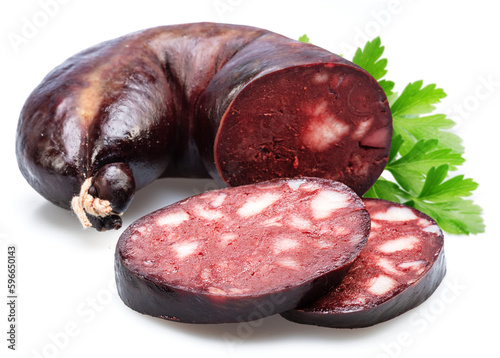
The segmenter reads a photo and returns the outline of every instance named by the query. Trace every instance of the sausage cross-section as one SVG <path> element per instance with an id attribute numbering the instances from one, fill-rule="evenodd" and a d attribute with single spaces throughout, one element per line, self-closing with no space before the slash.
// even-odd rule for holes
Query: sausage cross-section
<path id="1" fill-rule="evenodd" d="M 361 199 L 349 188 L 341 183 L 319 178 L 302 178 L 286 180 L 276 180 L 211 191 L 186 199 L 144 216 L 126 229 L 117 243 L 115 263 L 116 279 L 119 295 L 127 306 L 144 314 L 187 323 L 216 323 L 250 321 L 292 309 L 319 297 L 340 281 L 363 248 L 369 235 L 370 219 Z"/>
<path id="2" fill-rule="evenodd" d="M 395 317 L 415 307 L 425 301 L 437 288 L 445 275 L 446 271 L 443 243 L 443 233 L 433 219 L 415 209 L 402 205 L 379 199 L 364 199 L 364 204 L 371 217 L 371 231 L 367 244 L 340 284 L 318 300 L 282 314 L 286 319 L 299 323 L 338 328 L 355 328 L 371 326 Z"/>
<path id="3" fill-rule="evenodd" d="M 212 177 L 224 185 L 235 186 L 278 178 L 313 176 L 344 182 L 360 196 L 366 192 L 382 172 L 388 159 L 392 129 L 392 119 L 386 96 L 376 80 L 358 66 L 317 46 L 299 42 L 266 30 L 245 26 L 210 23 L 198 23 L 151 28 L 98 44 L 73 56 L 51 71 L 33 91 L 21 111 L 17 132 L 16 152 L 20 170 L 28 182 L 45 198 L 55 204 L 74 211 L 84 227 L 93 227 L 99 230 L 116 229 L 121 226 L 121 214 L 126 210 L 136 191 L 160 177 Z"/>

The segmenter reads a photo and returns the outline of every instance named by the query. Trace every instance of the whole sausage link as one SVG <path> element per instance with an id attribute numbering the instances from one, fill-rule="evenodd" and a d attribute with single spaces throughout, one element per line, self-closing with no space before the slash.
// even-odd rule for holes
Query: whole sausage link
<path id="1" fill-rule="evenodd" d="M 29 183 L 44 197 L 59 206 L 74 210 L 85 228 L 91 226 L 99 230 L 115 229 L 121 227 L 121 216 L 137 191 L 162 176 L 213 177 L 223 185 L 236 186 L 277 178 L 312 176 L 341 181 L 360 195 L 364 194 L 380 175 L 387 161 L 392 135 L 392 119 L 385 94 L 376 81 L 364 70 L 344 59 L 316 46 L 299 42 L 266 30 L 245 26 L 209 23 L 196 23 L 147 29 L 96 45 L 73 56 L 49 73 L 27 99 L 20 116 L 17 134 L 16 151 L 20 170 Z"/>

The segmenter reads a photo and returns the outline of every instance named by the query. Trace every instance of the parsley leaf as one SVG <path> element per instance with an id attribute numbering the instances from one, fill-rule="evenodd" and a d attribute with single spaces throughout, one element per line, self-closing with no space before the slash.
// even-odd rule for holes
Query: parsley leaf
<path id="1" fill-rule="evenodd" d="M 366 43 L 363 49 L 359 48 L 356 51 L 352 62 L 363 68 L 373 76 L 379 83 L 391 103 L 391 100 L 396 94 L 392 92 L 395 85 L 393 81 L 381 80 L 387 72 L 386 68 L 388 61 L 385 59 L 380 59 L 385 48 L 381 44 L 379 36 L 372 41 Z"/>
<path id="2" fill-rule="evenodd" d="M 433 114 L 428 116 L 415 118 L 401 117 L 397 117 L 393 122 L 394 131 L 400 135 L 401 135 L 405 142 L 402 149 L 402 153 L 406 153 L 415 145 L 418 140 L 429 138 L 434 138 L 439 140 L 438 148 L 450 148 L 456 152 L 463 153 L 464 151 L 461 138 L 455 134 L 445 130 L 452 128 L 455 124 L 454 120 L 449 119 L 443 114 Z"/>
<path id="3" fill-rule="evenodd" d="M 435 106 L 440 100 L 446 96 L 443 90 L 438 88 L 433 84 L 422 87 L 423 83 L 421 80 L 407 85 L 403 91 L 391 105 L 391 110 L 393 117 L 393 121 L 394 131 L 402 136 L 405 142 L 401 149 L 402 154 L 408 153 L 418 140 L 429 138 L 439 139 L 440 144 L 440 148 L 450 148 L 456 152 L 463 153 L 464 148 L 461 144 L 461 139 L 455 134 L 445 130 L 450 129 L 456 124 L 453 120 L 449 119 L 443 114 L 437 114 L 421 117 L 422 114 L 429 114 L 435 110 Z"/>
<path id="4" fill-rule="evenodd" d="M 381 45 L 381 41 L 379 37 L 370 42 L 366 43 L 364 49 L 358 48 L 356 51 L 352 62 L 356 64 L 364 69 L 372 75 L 377 81 L 384 77 L 387 72 L 386 68 L 387 64 L 387 59 L 380 59 L 383 53 L 384 49 Z"/>
<path id="5" fill-rule="evenodd" d="M 422 80 L 408 84 L 391 107 L 391 111 L 394 117 L 409 116 L 415 117 L 415 116 L 432 112 L 435 108 L 434 104 L 438 103 L 441 99 L 445 97 L 446 95 L 442 89 L 437 89 L 435 84 L 428 85 L 422 88 L 423 82 Z"/>
<path id="6" fill-rule="evenodd" d="M 411 205 L 433 218 L 438 218 L 436 221 L 443 231 L 453 234 L 474 234 L 484 232 L 485 227 L 481 216 L 482 210 L 479 206 L 474 204 L 472 200 L 459 199 L 455 201 L 434 203 L 426 202 L 422 202 Z"/>
<path id="7" fill-rule="evenodd" d="M 454 200 L 458 197 L 464 197 L 472 195 L 472 192 L 479 186 L 471 179 L 464 179 L 464 175 L 458 175 L 444 182 L 444 180 L 448 173 L 449 167 L 446 163 L 436 168 L 437 167 L 433 167 L 428 171 L 424 185 L 419 195 L 419 199 L 424 200 L 429 200 L 439 202 Z"/>
<path id="8" fill-rule="evenodd" d="M 459 153 L 455 153 L 450 149 L 437 149 L 438 140 L 433 139 L 421 140 L 416 143 L 408 153 L 388 163 L 385 169 L 391 173 L 396 181 L 404 190 L 415 193 L 421 190 L 424 183 L 425 175 L 428 171 L 436 165 L 447 163 L 454 168 L 458 165 L 462 164 L 464 160 Z"/>
<path id="9" fill-rule="evenodd" d="M 306 34 L 305 34 L 301 36 L 300 36 L 298 40 L 298 41 L 306 43 L 310 43 L 310 40 Z"/>
<path id="10" fill-rule="evenodd" d="M 382 175 L 364 197 L 379 198 L 401 203 L 414 207 L 432 217 L 444 231 L 455 234 L 473 234 L 484 232 L 482 209 L 471 200 L 466 200 L 479 185 L 471 179 L 464 179 L 464 175 L 450 176 L 449 172 L 455 170 L 464 163 L 462 142 L 459 136 L 447 130 L 454 128 L 455 122 L 442 114 L 434 114 L 437 104 L 446 96 L 445 92 L 434 84 L 424 86 L 421 80 L 408 84 L 400 94 L 394 92 L 394 82 L 381 79 L 386 75 L 387 60 L 381 58 L 384 50 L 379 37 L 365 44 L 364 49 L 358 48 L 352 61 L 367 71 L 378 81 L 388 98 L 393 118 L 393 139 L 388 162 Z"/>
<path id="11" fill-rule="evenodd" d="M 481 208 L 474 204 L 472 200 L 465 200 L 463 197 L 471 196 L 473 191 L 479 186 L 471 179 L 464 179 L 463 175 L 456 176 L 444 181 L 448 174 L 449 166 L 444 164 L 436 168 L 431 168 L 427 174 L 423 188 L 417 197 L 413 199 L 413 206 L 419 210 L 430 214 L 430 216 L 437 215 L 441 218 L 440 226 L 446 231 L 458 234 L 483 232 L 485 227 L 481 218 Z"/>
<path id="12" fill-rule="evenodd" d="M 389 201 L 396 202 L 400 203 L 406 201 L 405 198 L 407 198 L 407 192 L 401 189 L 399 185 L 393 182 L 380 177 L 364 196 L 368 198 L 382 198 Z"/>

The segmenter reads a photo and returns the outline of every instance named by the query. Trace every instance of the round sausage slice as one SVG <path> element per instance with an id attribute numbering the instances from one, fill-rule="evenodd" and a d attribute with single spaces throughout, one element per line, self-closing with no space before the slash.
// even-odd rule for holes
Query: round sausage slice
<path id="1" fill-rule="evenodd" d="M 313 178 L 302 178 L 271 181 L 211 191 L 186 199 L 142 217 L 125 230 L 117 243 L 115 267 L 118 292 L 125 304 L 138 312 L 171 320 L 190 323 L 215 323 L 248 321 L 292 309 L 319 297 L 340 281 L 365 245 L 370 231 L 370 219 L 362 201 L 352 190 L 343 184 L 325 179 Z"/>
<path id="2" fill-rule="evenodd" d="M 341 283 L 327 294 L 313 302 L 282 314 L 286 319 L 299 323 L 338 328 L 355 328 L 371 326 L 395 317 L 417 306 L 428 298 L 440 284 L 446 272 L 443 244 L 443 233 L 434 220 L 415 209 L 402 205 L 379 199 L 363 199 L 371 218 L 371 231 L 367 244 Z"/>

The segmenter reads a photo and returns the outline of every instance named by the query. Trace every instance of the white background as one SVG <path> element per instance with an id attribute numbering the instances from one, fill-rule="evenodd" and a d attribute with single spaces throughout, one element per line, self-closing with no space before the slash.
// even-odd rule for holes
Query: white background
<path id="1" fill-rule="evenodd" d="M 500 58 L 498 14 L 490 1 L 285 1 L 216 0 L 196 1 L 130 1 L 62 0 L 55 6 L 55 0 L 2 1 L 0 8 L 1 83 L 0 88 L 1 111 L 0 254 L 0 357 L 173 356 L 183 354 L 224 357 L 255 357 L 257 353 L 266 356 L 301 357 L 319 354 L 323 357 L 428 357 L 451 356 L 499 357 L 498 339 L 499 303 L 498 255 L 500 242 L 495 226 L 496 221 L 498 145 L 500 86 Z M 443 283 L 429 300 L 416 309 L 388 322 L 367 329 L 339 330 L 293 324 L 276 315 L 250 324 L 211 325 L 205 326 L 180 324 L 143 316 L 127 308 L 117 296 L 114 284 L 113 257 L 115 244 L 122 230 L 105 233 L 82 230 L 73 215 L 48 203 L 27 184 L 17 168 L 14 151 L 16 124 L 22 105 L 31 91 L 51 69 L 73 54 L 96 43 L 155 25 L 208 21 L 253 25 L 275 31 L 296 39 L 306 32 L 313 43 L 351 59 L 353 48 L 376 36 L 381 36 L 389 62 L 387 79 L 395 80 L 398 91 L 408 82 L 423 79 L 426 84 L 437 83 L 448 95 L 439 106 L 439 110 L 449 114 L 458 124 L 455 130 L 464 140 L 466 162 L 459 171 L 481 183 L 473 199 L 484 208 L 486 233 L 473 236 L 445 236 L 448 272 Z M 139 192 L 124 217 L 124 227 L 142 215 L 179 199 L 213 187 L 210 180 L 161 180 Z M 18 261 L 17 352 L 7 350 L 7 246 L 17 244 Z M 28 32 L 27 23 L 36 24 Z"/>

